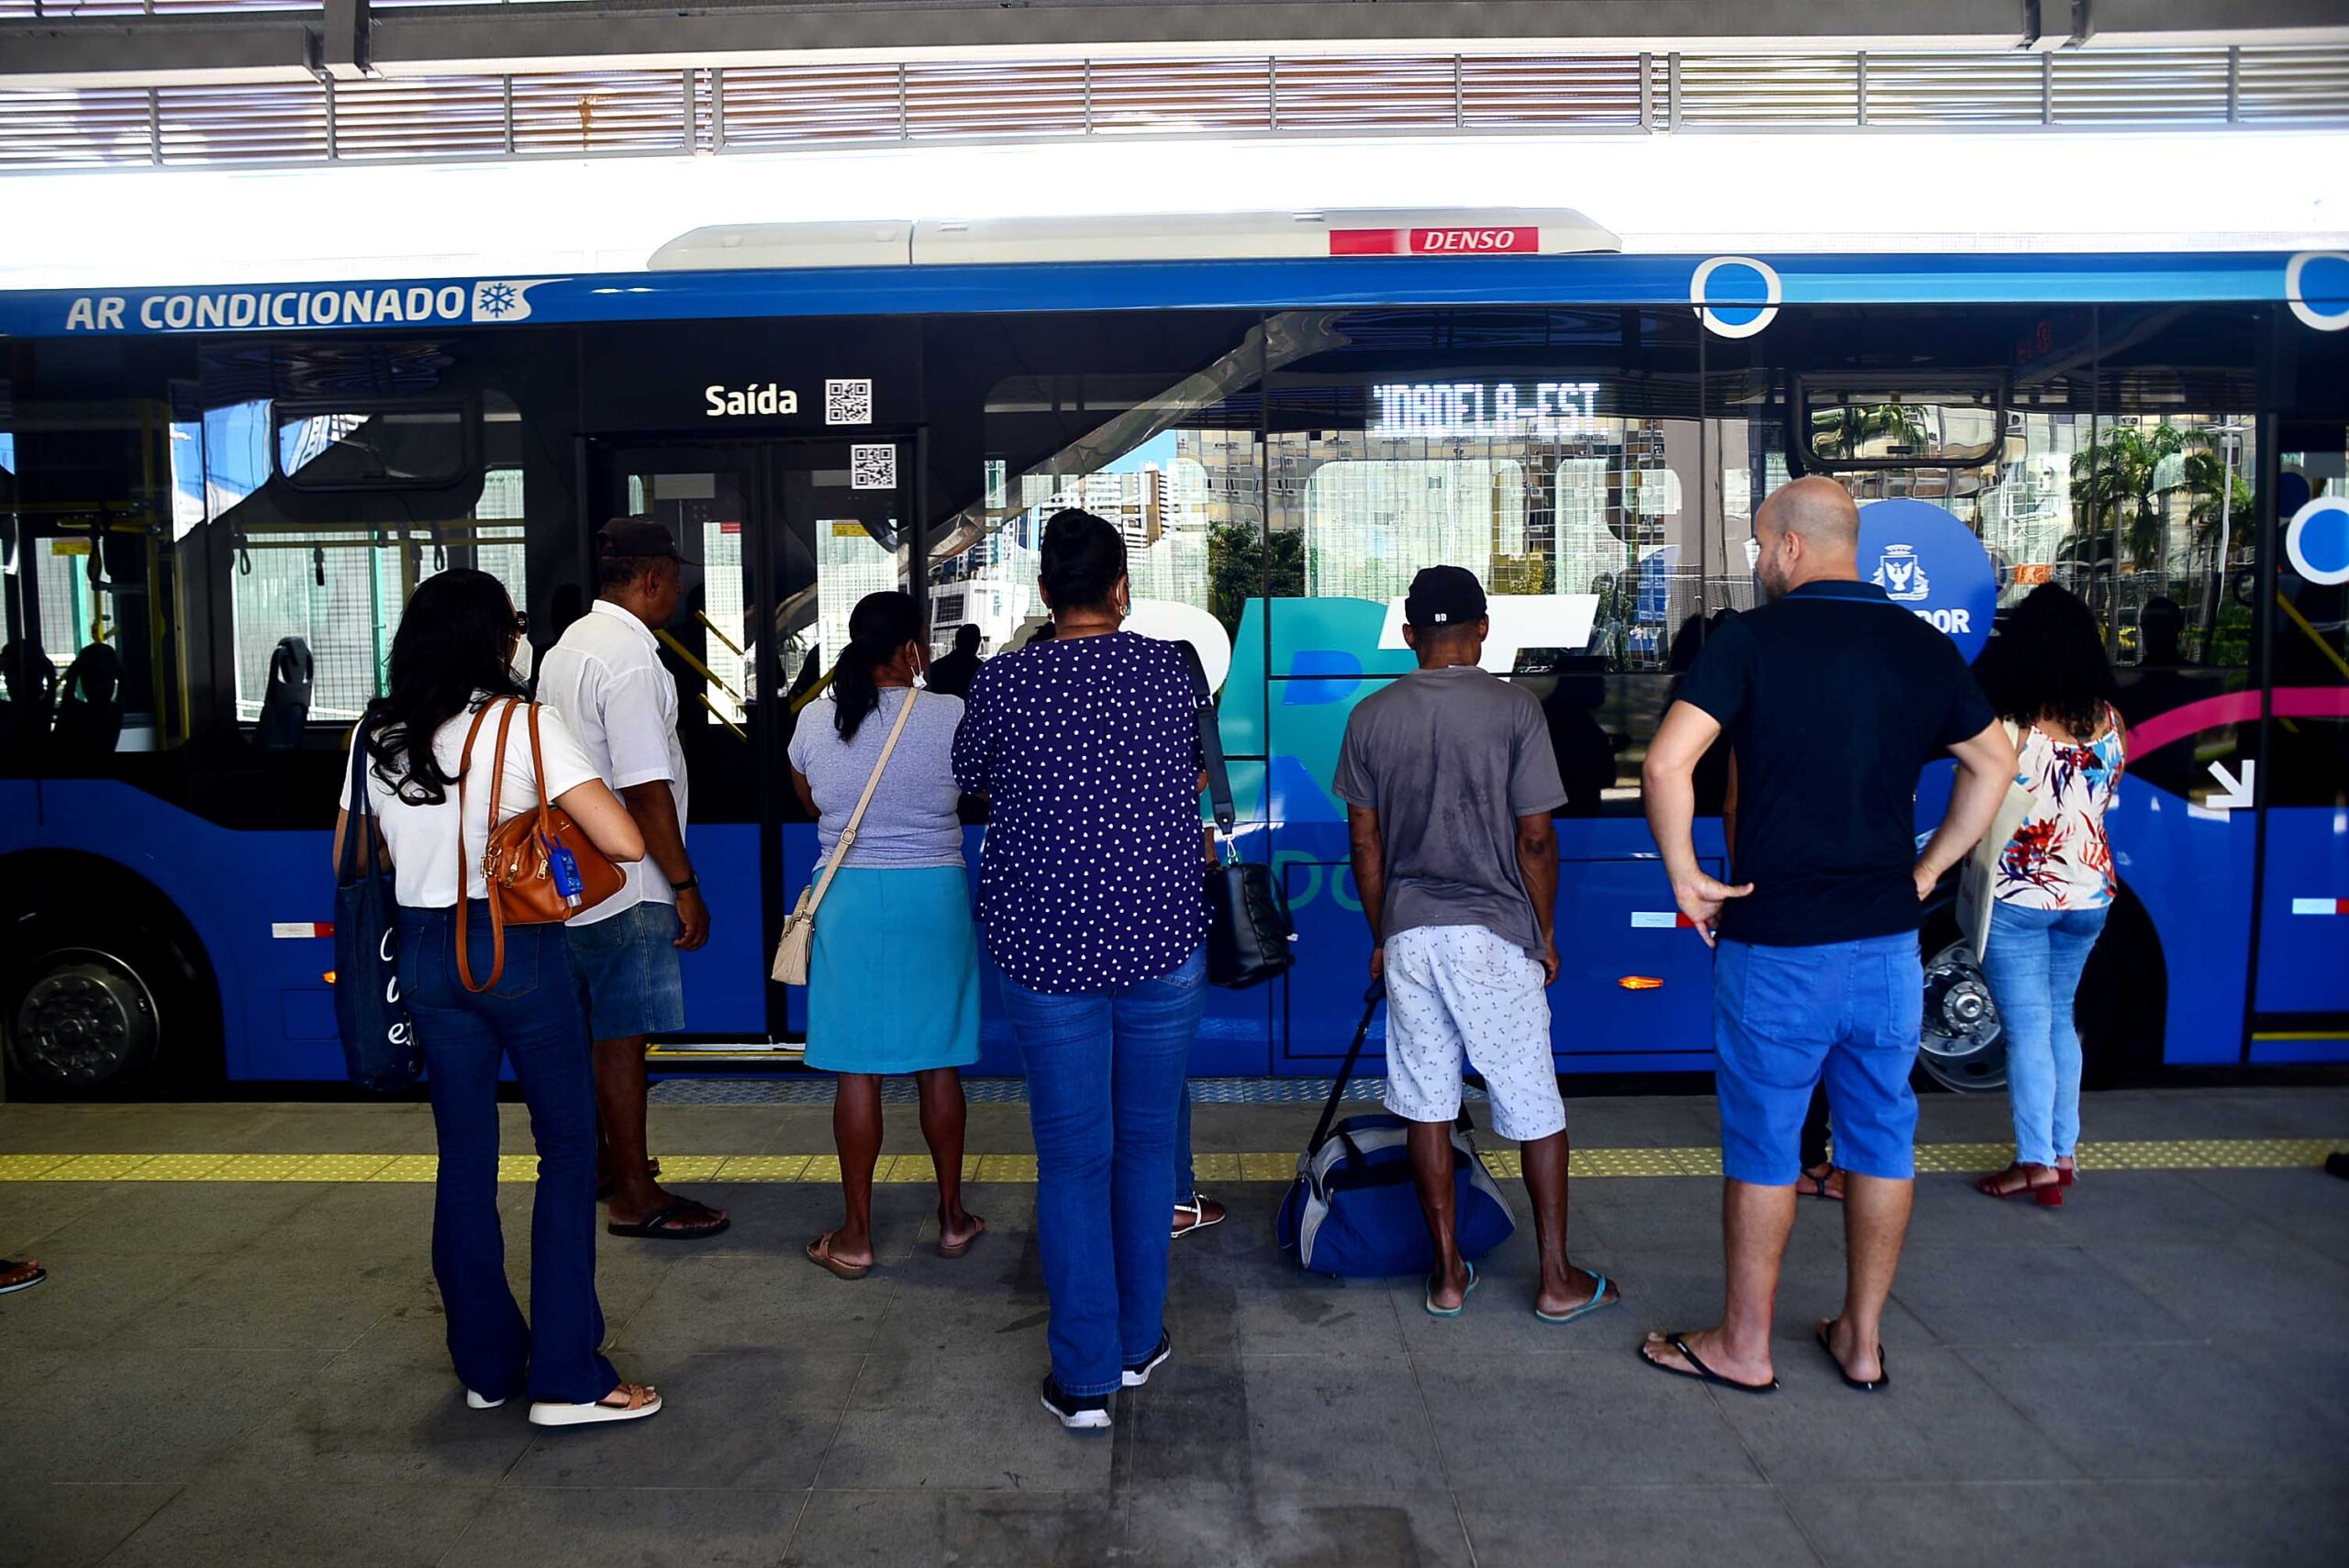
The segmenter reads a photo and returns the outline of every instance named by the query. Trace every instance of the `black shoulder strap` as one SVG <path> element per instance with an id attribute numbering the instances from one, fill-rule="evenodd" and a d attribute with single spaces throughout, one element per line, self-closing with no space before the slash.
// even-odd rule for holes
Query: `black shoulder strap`
<path id="1" fill-rule="evenodd" d="M 1364 1011 L 1347 1054 L 1333 1083 L 1327 1101 L 1307 1151 L 1309 1158 L 1327 1140 L 1346 1087 L 1365 1043 L 1367 1033 L 1378 1006 L 1386 994 L 1383 981 L 1373 981 L 1364 995 Z"/>
<path id="2" fill-rule="evenodd" d="M 372 828 L 372 803 L 364 770 L 367 754 L 364 720 L 354 733 L 351 746 L 350 789 L 351 804 L 348 810 L 341 852 L 337 868 L 338 882 L 348 884 L 358 876 L 358 840 Z"/>
<path id="3" fill-rule="evenodd" d="M 1222 747 L 1214 700 L 1197 651 L 1188 640 L 1177 640 L 1193 684 L 1196 704 L 1196 725 L 1198 742 L 1209 784 L 1210 800 L 1218 828 L 1227 837 L 1236 830 L 1236 813 Z"/>

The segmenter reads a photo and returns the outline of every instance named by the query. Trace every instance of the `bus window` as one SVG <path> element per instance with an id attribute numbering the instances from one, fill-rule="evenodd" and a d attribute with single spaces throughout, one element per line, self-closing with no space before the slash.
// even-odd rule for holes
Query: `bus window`
<path id="1" fill-rule="evenodd" d="M 261 526 L 236 532 L 229 555 L 237 719 L 249 735 L 262 724 L 273 684 L 283 691 L 295 665 L 307 689 L 306 709 L 294 728 L 302 744 L 332 747 L 384 687 L 391 646 L 406 600 L 423 580 L 451 566 L 472 566 L 500 578 L 519 607 L 529 603 L 525 574 L 523 476 L 518 467 L 488 469 L 472 515 L 434 523 L 395 517 L 377 526 Z M 289 744 L 273 714 L 264 744 Z"/>
<path id="2" fill-rule="evenodd" d="M 975 401 L 983 450 L 955 455 L 930 534 L 928 584 L 933 647 L 946 652 L 962 626 L 976 626 L 983 657 L 1018 647 L 1045 625 L 1048 611 L 1035 594 L 1036 548 L 1045 519 L 1065 506 L 1092 510 L 1124 535 L 1138 625 L 1160 630 L 1206 629 L 1195 617 L 1213 616 L 1226 642 L 1240 639 L 1251 600 L 1269 592 L 1262 528 L 1258 398 L 1266 332 L 1252 317 L 1218 314 L 1118 318 L 1034 317 L 939 322 L 928 361 L 966 366 L 941 402 L 958 417 L 957 395 Z"/>
<path id="3" fill-rule="evenodd" d="M 1602 310 L 1380 310 L 1327 317 L 1321 345 L 1272 378 L 1265 462 L 1272 479 L 1267 538 L 1299 539 L 1303 600 L 1275 614 L 1276 643 L 1345 618 L 1362 674 L 1409 669 L 1395 611 L 1418 570 L 1438 562 L 1467 566 L 1485 582 L 1493 611 L 1486 663 L 1542 701 L 1568 795 L 1567 815 L 1636 816 L 1643 751 L 1670 700 L 1675 653 L 1692 657 L 1707 609 L 1693 322 L 1674 315 Z M 1276 714 L 1310 706 L 1308 683 L 1332 672 L 1293 665 L 1274 674 L 1298 683 L 1272 698 Z"/>

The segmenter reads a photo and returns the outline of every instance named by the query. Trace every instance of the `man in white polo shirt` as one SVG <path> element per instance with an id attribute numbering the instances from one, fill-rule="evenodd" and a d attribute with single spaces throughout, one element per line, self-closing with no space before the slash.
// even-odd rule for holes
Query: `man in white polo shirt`
<path id="1" fill-rule="evenodd" d="M 655 520 L 622 517 L 608 521 L 597 536 L 598 597 L 589 612 L 569 627 L 541 662 L 538 697 L 558 711 L 644 834 L 647 855 L 626 869 L 623 890 L 568 922 L 567 938 L 588 998 L 600 1118 L 609 1170 L 607 1230 L 614 1235 L 697 1240 L 728 1229 L 726 1213 L 660 1188 L 646 1148 L 647 1037 L 683 1029 L 685 1019 L 679 951 L 699 949 L 707 940 L 709 916 L 685 846 L 688 780 L 679 737 L 677 684 L 660 660 L 653 630 L 673 618 L 684 595 L 679 553 L 666 528 Z"/>

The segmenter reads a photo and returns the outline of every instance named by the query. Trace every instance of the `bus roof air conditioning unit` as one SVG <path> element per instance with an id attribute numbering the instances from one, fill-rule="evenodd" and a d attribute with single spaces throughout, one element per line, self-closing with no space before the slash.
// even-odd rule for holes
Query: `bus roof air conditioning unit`
<path id="1" fill-rule="evenodd" d="M 788 269 L 823 266 L 1298 259 L 1342 257 L 1548 255 L 1620 252 L 1620 238 L 1576 211 L 1560 208 L 1480 208 L 1476 209 L 1380 209 L 920 220 L 914 223 L 786 223 L 711 227 L 692 231 L 661 247 L 649 262 L 652 270 Z"/>

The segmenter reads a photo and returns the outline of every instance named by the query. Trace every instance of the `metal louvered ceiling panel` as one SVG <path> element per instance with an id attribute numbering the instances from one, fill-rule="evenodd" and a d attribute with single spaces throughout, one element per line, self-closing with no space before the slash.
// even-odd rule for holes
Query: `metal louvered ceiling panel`
<path id="1" fill-rule="evenodd" d="M 1850 126 L 1858 124 L 1857 60 L 1854 55 L 1680 56 L 1676 123 L 1683 127 Z"/>
<path id="2" fill-rule="evenodd" d="M 2028 53 L 1913 54 L 1869 52 L 1865 62 L 1866 119 L 1871 126 L 1952 126 L 2033 124 L 2043 117 L 2043 56 Z"/>
<path id="3" fill-rule="evenodd" d="M 514 151 L 542 154 L 679 150 L 686 147 L 686 76 L 681 72 L 613 72 L 540 74 L 511 77 Z"/>
<path id="4" fill-rule="evenodd" d="M 1080 135 L 1086 129 L 1085 65 L 1081 60 L 907 65 L 905 69 L 905 131 L 911 138 L 940 140 L 1030 136 Z"/>
<path id="5" fill-rule="evenodd" d="M 150 93 L 141 87 L 23 92 L 0 93 L 0 166 L 41 168 L 150 162 L 153 155 Z"/>
<path id="6" fill-rule="evenodd" d="M 860 64 L 728 69 L 717 73 L 724 141 L 728 146 L 756 147 L 900 139 L 903 135 L 901 68 L 893 65 Z"/>
<path id="7" fill-rule="evenodd" d="M 350 160 L 480 156 L 507 151 L 504 77 L 485 75 L 368 80 L 337 84 L 335 92 L 335 142 L 337 157 Z"/>
<path id="8" fill-rule="evenodd" d="M 2121 50 L 2058 55 L 2053 61 L 2053 118 L 2060 124 L 2179 121 L 2225 121 L 2228 108 L 2228 54 L 2224 50 Z"/>
<path id="9" fill-rule="evenodd" d="M 195 164 L 324 159 L 328 151 L 327 99 L 323 87 L 312 83 L 297 86 L 168 87 L 156 90 L 155 102 L 161 160 L 166 163 Z"/>
<path id="10" fill-rule="evenodd" d="M 2349 50 L 2317 50 L 2244 49 L 2239 51 L 2237 117 L 2243 121 L 2267 123 L 2314 120 L 2339 120 L 2349 114 Z"/>
<path id="11" fill-rule="evenodd" d="M 1461 125 L 1473 128 L 1597 127 L 1636 127 L 1642 123 L 1641 60 L 1635 56 L 1616 57 L 1465 57 L 1460 62 Z"/>
<path id="12" fill-rule="evenodd" d="M 1091 128 L 1097 133 L 1171 133 L 1195 131 L 1252 132 L 1272 129 L 1271 65 L 1266 59 L 1097 60 L 1091 64 Z"/>
<path id="13" fill-rule="evenodd" d="M 1274 106 L 1279 128 L 1304 130 L 1453 127 L 1459 122 L 1459 83 L 1455 61 L 1450 57 L 1332 57 L 1276 60 L 1273 67 Z"/>

